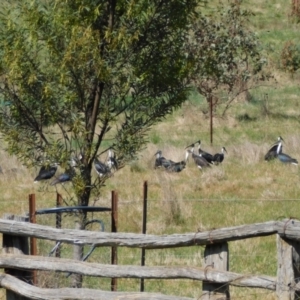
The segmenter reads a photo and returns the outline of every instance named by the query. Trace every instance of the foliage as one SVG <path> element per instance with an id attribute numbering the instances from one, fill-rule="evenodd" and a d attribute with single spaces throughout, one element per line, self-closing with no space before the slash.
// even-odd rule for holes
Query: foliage
<path id="1" fill-rule="evenodd" d="M 152 234 L 166 234 L 194 232 L 223 227 L 254 223 L 293 217 L 300 217 L 297 212 L 300 207 L 299 170 L 293 166 L 284 166 L 276 161 L 269 164 L 262 161 L 265 152 L 280 134 L 285 140 L 285 152 L 298 158 L 300 145 L 299 135 L 300 127 L 298 114 L 299 76 L 292 78 L 277 68 L 279 64 L 274 64 L 279 82 L 276 86 L 259 87 L 251 93 L 254 100 L 246 105 L 235 105 L 230 112 L 232 118 L 226 120 L 220 119 L 214 123 L 215 147 L 209 146 L 209 133 L 205 116 L 197 113 L 203 106 L 202 98 L 189 101 L 171 117 L 167 117 L 163 124 L 154 126 L 150 136 L 160 136 L 160 141 L 153 140 L 141 154 L 138 164 L 144 169 L 143 173 L 130 172 L 128 167 L 121 169 L 118 174 L 101 189 L 102 197 L 96 204 L 106 206 L 109 202 L 111 190 L 117 190 L 119 195 L 119 230 L 123 232 L 141 232 L 142 186 L 144 178 L 149 180 L 148 201 L 148 216 L 147 231 Z M 243 6 L 256 7 L 259 12 L 252 23 L 265 46 L 271 45 L 270 60 L 275 59 L 280 52 L 286 39 L 295 38 L 299 35 L 297 26 L 291 26 L 288 17 L 289 4 L 282 0 L 278 0 L 275 5 L 272 1 L 243 1 Z M 154 159 L 153 153 L 158 147 L 162 148 L 164 154 L 172 159 L 181 158 L 184 146 L 199 137 L 203 138 L 203 149 L 210 151 L 218 151 L 219 146 L 226 146 L 228 157 L 220 170 L 224 175 L 222 180 L 216 168 L 201 174 L 190 160 L 184 172 L 177 174 L 167 174 L 159 170 L 154 172 L 148 162 Z M 230 271 L 235 272 L 243 272 L 276 276 L 277 257 L 276 250 L 276 240 L 271 236 L 262 239 L 256 238 L 245 241 L 230 243 Z M 25 170 L 14 157 L 8 157 L 2 150 L 1 165 L 4 173 L 1 177 L 1 211 L 22 215 L 27 209 L 27 194 L 32 193 L 31 176 L 30 170 Z M 146 259 L 148 265 L 180 265 L 185 266 L 201 264 L 204 248 L 196 246 L 189 249 L 185 247 L 176 249 L 148 251 Z M 183 280 L 147 280 L 147 291 L 197 298 L 202 297 L 198 282 Z M 230 290 L 232 298 L 243 299 L 276 299 L 275 293 L 258 289 L 247 290 L 234 287 Z M 118 263 L 127 265 L 140 263 L 140 252 L 130 248 L 119 248 Z M 174 195 L 178 198 L 182 216 L 185 222 L 178 226 L 174 219 L 170 225 L 170 204 Z M 138 291 L 140 287 L 140 280 L 118 279 L 118 289 L 124 291 Z M 94 288 L 111 289 L 111 280 L 84 278 L 85 287 Z M 37 193 L 38 207 L 44 208 L 56 202 L 51 193 Z M 104 255 L 94 254 L 89 261 L 110 264 L 110 251 L 104 248 Z M 41 214 L 38 218 L 38 223 L 53 226 L 55 219 Z M 267 118 L 262 114 L 260 104 L 265 95 L 269 95 L 266 102 L 269 113 Z M 40 247 L 43 240 L 38 242 L 40 254 L 47 256 L 54 243 L 49 244 L 44 248 Z M 73 218 L 68 216 L 64 220 L 63 227 L 74 228 Z M 239 122 L 235 117 L 247 113 L 252 120 Z M 61 279 L 56 272 L 56 286 L 62 287 Z M 174 189 L 172 196 L 166 198 L 170 184 Z M 17 167 L 19 173 L 8 173 L 9 168 Z M 73 254 L 63 252 L 64 257 L 73 258 Z M 111 221 L 107 217 L 107 225 Z"/>
<path id="2" fill-rule="evenodd" d="M 0 95 L 2 103 L 0 110 L 0 129 L 10 154 L 14 154 L 27 166 L 58 162 L 63 168 L 67 167 L 71 156 L 82 158 L 73 184 L 78 198 L 78 204 L 87 205 L 93 188 L 102 185 L 105 179 L 98 179 L 92 183 L 92 166 L 95 157 L 109 148 L 113 148 L 117 156 L 119 167 L 125 166 L 147 143 L 147 132 L 151 126 L 160 121 L 178 107 L 186 99 L 188 78 L 190 70 L 183 49 L 185 39 L 199 1 L 157 1 L 140 0 L 136 1 L 78 1 L 34 1 L 18 1 L 16 5 L 10 5 L 9 2 L 2 3 L 3 9 L 0 19 Z"/>
<path id="3" fill-rule="evenodd" d="M 300 44 L 296 44 L 292 41 L 287 41 L 289 42 L 286 42 L 282 50 L 281 55 L 281 60 L 282 66 L 284 70 L 292 73 L 296 72 L 300 67 Z"/>
<path id="4" fill-rule="evenodd" d="M 248 89 L 247 83 L 251 81 L 254 82 L 267 78 L 262 76 L 261 72 L 266 60 L 262 55 L 260 45 L 257 36 L 248 29 L 249 25 L 249 17 L 253 15 L 249 10 L 243 10 L 240 6 L 239 1 L 234 1 L 227 7 L 220 6 L 211 14 L 202 14 L 194 26 L 190 41 L 187 48 L 188 54 L 195 63 L 191 66 L 194 70 L 194 76 L 193 81 L 199 92 L 202 95 L 208 100 L 213 98 L 216 106 L 220 101 L 220 93 L 226 92 L 225 99 L 232 99 Z"/>
<path id="5" fill-rule="evenodd" d="M 300 21 L 300 5 L 298 0 L 292 0 L 291 18 L 292 16 L 298 24 Z"/>

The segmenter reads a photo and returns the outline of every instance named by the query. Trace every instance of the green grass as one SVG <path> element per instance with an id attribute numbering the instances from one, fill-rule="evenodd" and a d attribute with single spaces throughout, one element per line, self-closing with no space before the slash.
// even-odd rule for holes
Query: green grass
<path id="1" fill-rule="evenodd" d="M 152 234 L 167 234 L 193 232 L 201 230 L 262 222 L 290 217 L 300 218 L 300 200 L 299 169 L 295 166 L 286 166 L 277 161 L 267 163 L 262 159 L 269 146 L 280 135 L 285 139 L 283 151 L 300 160 L 299 86 L 300 77 L 298 72 L 292 77 L 280 69 L 280 52 L 286 41 L 298 38 L 299 25 L 292 23 L 289 17 L 289 3 L 283 0 L 273 1 L 248 0 L 243 2 L 246 7 L 253 8 L 257 15 L 252 18 L 252 27 L 260 38 L 269 61 L 268 67 L 275 75 L 277 83 L 270 82 L 266 86 L 251 90 L 251 102 L 235 102 L 223 117 L 219 117 L 224 107 L 220 107 L 214 120 L 213 145 L 210 141 L 208 107 L 204 99 L 194 92 L 182 107 L 162 123 L 154 126 L 149 134 L 149 144 L 137 160 L 120 170 L 107 181 L 99 199 L 91 199 L 91 203 L 100 206 L 110 206 L 111 190 L 117 190 L 119 195 L 119 232 L 141 232 L 142 224 L 142 213 L 143 183 L 148 180 L 148 212 L 147 233 Z M 32 184 L 37 170 L 27 170 L 21 166 L 14 157 L 9 157 L 2 151 L 0 155 L 2 168 L 5 174 L 1 175 L 0 191 L 1 195 L 0 208 L 3 213 L 23 214 L 28 212 L 28 194 L 35 193 L 37 197 L 37 209 L 53 207 L 55 203 L 55 188 L 49 187 L 43 191 L 38 184 Z M 230 255 L 229 262 L 231 271 L 247 274 L 261 274 L 276 276 L 277 262 L 275 236 L 270 236 L 229 243 Z M 201 138 L 205 151 L 216 152 L 224 145 L 229 153 L 222 165 L 200 173 L 191 160 L 183 172 L 176 174 L 169 174 L 153 168 L 155 152 L 160 148 L 166 157 L 178 161 L 183 159 L 185 146 Z M 187 266 L 202 267 L 204 247 L 184 248 L 146 251 L 146 265 Z M 201 297 L 201 282 L 184 280 L 145 280 L 146 291 L 194 297 Z M 232 299 L 276 299 L 274 293 L 267 290 L 231 288 Z M 119 264 L 140 264 L 140 249 L 119 248 Z M 67 286 L 70 282 L 62 275 L 43 273 L 40 280 L 42 286 Z M 139 291 L 139 281 L 134 279 L 118 279 L 118 291 Z M 110 263 L 110 248 L 100 248 L 87 261 L 102 263 Z M 84 287 L 110 289 L 110 279 L 87 278 L 84 281 Z M 53 246 L 53 242 L 39 241 L 39 254 L 47 256 Z M 38 223 L 55 226 L 54 216 L 38 216 Z M 110 215 L 97 213 L 89 218 L 102 218 L 106 225 L 106 231 L 110 230 Z M 64 216 L 62 228 L 74 228 L 74 216 Z M 61 257 L 72 257 L 72 248 L 64 244 Z M 65 190 L 61 185 L 57 190 L 67 198 L 68 185 Z M 20 168 L 20 172 L 15 174 L 8 171 L 14 168 Z"/>

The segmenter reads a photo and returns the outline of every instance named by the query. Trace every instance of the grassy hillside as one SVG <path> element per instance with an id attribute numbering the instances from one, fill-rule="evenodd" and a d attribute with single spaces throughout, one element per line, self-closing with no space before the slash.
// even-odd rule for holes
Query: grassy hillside
<path id="1" fill-rule="evenodd" d="M 206 103 L 198 94 L 192 94 L 182 107 L 162 123 L 154 126 L 149 134 L 149 144 L 140 154 L 139 159 L 115 173 L 107 182 L 99 199 L 92 199 L 91 205 L 109 206 L 112 189 L 119 192 L 119 231 L 130 232 L 141 232 L 142 204 L 142 191 L 143 183 L 146 179 L 149 185 L 148 198 L 148 217 L 147 232 L 153 234 L 167 234 L 185 232 L 195 232 L 220 227 L 254 223 L 289 217 L 300 218 L 300 205 L 299 168 L 293 165 L 284 165 L 278 161 L 267 163 L 262 159 L 269 146 L 281 135 L 284 139 L 284 152 L 300 160 L 299 88 L 300 78 L 299 72 L 292 76 L 282 70 L 280 63 L 280 54 L 285 42 L 298 37 L 300 27 L 289 18 L 290 6 L 285 0 L 271 1 L 248 0 L 243 2 L 244 6 L 252 9 L 255 13 L 252 19 L 251 27 L 259 36 L 269 61 L 268 66 L 276 78 L 277 83 L 270 83 L 251 91 L 251 102 L 235 102 L 225 116 L 214 118 L 214 143 L 210 146 L 209 123 Z M 54 207 L 56 188 L 32 183 L 38 170 L 25 170 L 14 157 L 8 157 L 2 150 L 0 154 L 2 171 L 0 189 L 1 196 L 0 203 L 2 213 L 24 214 L 28 212 L 28 195 L 36 192 L 38 209 Z M 276 259 L 275 236 L 230 243 L 230 270 L 247 274 L 262 274 L 276 276 Z M 183 172 L 174 174 L 153 169 L 155 152 L 159 149 L 163 151 L 164 156 L 176 161 L 183 160 L 185 153 L 184 147 L 201 138 L 204 151 L 215 153 L 224 145 L 228 152 L 223 164 L 202 172 L 198 170 L 191 159 Z M 146 265 L 201 266 L 204 248 L 195 247 L 187 249 L 180 249 L 147 251 Z M 146 281 L 146 290 L 193 297 L 201 297 L 201 282 L 183 280 L 173 281 L 153 281 Z M 275 299 L 274 293 L 268 291 L 231 288 L 232 299 Z M 140 251 L 129 249 L 119 249 L 119 264 L 139 264 Z M 97 249 L 97 253 L 93 254 L 89 260 L 104 263 L 110 263 L 110 249 Z M 139 280 L 119 280 L 118 290 L 139 290 Z M 85 281 L 85 286 L 109 289 L 110 280 L 90 279 Z M 47 255 L 54 243 L 40 242 L 39 251 L 41 255 Z M 45 287 L 56 281 L 57 275 L 44 274 L 41 280 Z M 41 224 L 55 225 L 54 217 L 39 216 L 37 221 Z M 74 216 L 64 216 L 63 227 L 74 227 Z M 90 217 L 103 219 L 109 231 L 109 216 L 104 214 L 95 214 Z M 66 198 L 69 192 L 68 184 L 58 187 L 58 191 Z M 66 245 L 63 249 L 63 257 L 70 257 L 70 249 Z M 96 226 L 92 230 L 99 230 Z"/>

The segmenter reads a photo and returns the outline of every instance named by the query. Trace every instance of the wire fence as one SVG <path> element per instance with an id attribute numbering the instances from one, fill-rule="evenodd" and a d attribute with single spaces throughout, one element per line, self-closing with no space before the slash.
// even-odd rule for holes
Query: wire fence
<path id="1" fill-rule="evenodd" d="M 147 233 L 164 234 L 183 232 L 195 232 L 203 230 L 210 230 L 216 227 L 239 225 L 253 222 L 253 218 L 242 220 L 236 216 L 242 211 L 247 216 L 246 210 L 248 206 L 254 204 L 261 210 L 268 209 L 270 213 L 261 218 L 257 215 L 257 221 L 280 219 L 291 216 L 290 212 L 295 218 L 299 209 L 296 205 L 300 199 L 283 198 L 279 199 L 221 199 L 213 198 L 161 199 L 150 196 L 147 200 L 148 214 Z M 274 237 L 265 237 L 252 239 L 248 241 L 230 243 L 230 254 L 229 270 L 246 274 L 260 274 L 276 276 L 276 266 L 277 262 L 275 241 Z M 146 251 L 145 265 L 150 266 L 185 266 L 199 267 L 203 266 L 204 247 L 199 246 L 189 249 L 175 249 L 153 250 Z M 201 300 L 201 282 L 179 279 L 175 281 L 163 280 L 145 280 L 145 291 L 150 291 L 192 297 Z M 121 231 L 142 232 L 143 196 L 128 200 L 120 198 L 118 202 Z M 231 299 L 276 299 L 275 293 L 265 290 L 231 287 Z M 86 220 L 91 221 L 87 230 L 111 232 L 111 217 L 109 212 L 89 212 Z M 69 285 L 69 280 L 66 274 L 59 274 L 55 272 L 38 271 L 38 277 L 39 285 L 43 287 L 60 287 Z M 83 254 L 87 261 L 107 264 L 111 264 L 111 247 L 94 248 L 85 246 Z M 140 265 L 140 259 L 141 253 L 140 249 L 118 248 L 118 265 Z M 85 277 L 83 287 L 94 288 L 111 289 L 111 278 L 101 278 Z M 37 199 L 37 210 L 55 208 L 56 201 L 54 192 L 49 192 L 40 199 Z M 134 279 L 118 279 L 118 291 L 138 291 L 140 287 L 140 280 Z M 38 240 L 38 255 L 45 256 L 53 255 L 56 250 L 54 241 Z M 61 222 L 60 227 L 66 229 L 74 229 L 75 222 L 79 215 L 73 212 L 63 212 L 61 216 Z M 37 224 L 55 227 L 57 220 L 55 214 L 49 215 L 37 215 Z M 73 258 L 73 247 L 66 244 L 60 244 L 60 256 L 64 258 Z M 11 200 L 10 204 L 22 202 L 25 208 L 29 200 L 24 198 L 16 200 Z M 296 204 L 288 206 L 288 210 L 283 206 L 286 202 Z M 220 212 L 216 213 L 216 207 L 225 208 Z M 99 204 L 94 202 L 94 208 Z M 232 216 L 227 216 L 228 212 Z"/>
<path id="2" fill-rule="evenodd" d="M 171 203 L 180 201 L 183 202 L 198 202 L 196 203 L 203 202 L 217 202 L 232 203 L 255 202 L 273 202 L 300 201 L 300 198 L 289 198 L 271 199 L 263 198 L 259 199 L 255 198 L 239 199 L 232 199 L 204 198 L 193 198 L 189 199 L 182 199 L 178 200 L 170 199 L 169 200 L 163 199 L 149 199 L 148 202 L 150 206 L 152 202 L 155 206 L 158 203 Z M 141 199 L 138 199 L 134 200 L 121 200 L 119 201 L 119 205 L 121 205 L 125 206 L 134 204 L 139 205 L 141 204 Z M 10 200 L 9 199 L 9 203 L 13 203 L 16 204 L 22 202 L 26 204 L 28 203 L 28 199 L 22 198 L 24 199 Z M 49 205 L 49 199 L 41 201 L 40 200 L 39 206 L 43 205 L 41 204 Z M 8 200 L 0 200 L 0 203 L 8 204 Z M 97 207 L 97 205 L 94 206 Z"/>
<path id="3" fill-rule="evenodd" d="M 231 253 L 230 270 L 233 271 L 251 274 L 267 274 L 261 270 L 269 270 L 268 275 L 276 276 L 276 261 L 275 240 L 267 242 L 268 248 L 265 247 L 266 242 L 261 243 L 258 238 L 253 249 L 249 253 L 249 245 L 254 242 L 236 242 L 230 249 Z M 172 266 L 185 266 L 200 267 L 203 265 L 204 247 L 194 247 L 190 249 L 175 249 L 153 250 L 147 251 L 145 261 L 147 265 Z M 170 281 L 152 280 L 145 280 L 145 290 L 159 292 L 172 291 L 171 294 L 194 297 L 201 300 L 201 296 L 195 292 L 190 292 L 195 290 L 195 282 L 187 280 L 176 280 L 176 283 Z M 88 262 L 94 262 L 106 264 L 111 264 L 111 249 L 107 247 L 93 249 L 93 247 L 85 247 L 83 255 Z M 110 213 L 90 212 L 88 218 L 90 227 L 85 229 L 96 231 L 99 230 L 109 232 L 111 231 Z M 44 272 L 40 271 L 38 276 L 39 278 L 39 284 L 45 287 L 52 286 L 59 287 L 68 285 L 68 274 L 57 274 L 54 272 Z M 140 249 L 119 248 L 118 251 L 118 264 L 140 265 Z M 267 297 L 275 297 L 273 292 L 257 290 L 254 293 L 252 289 L 245 297 L 243 289 L 235 288 L 231 289 L 232 296 L 231 299 L 255 299 L 263 295 Z M 99 278 L 85 277 L 83 287 L 94 288 L 111 289 L 111 280 L 106 278 Z M 132 279 L 118 279 L 118 291 L 138 291 L 140 287 L 140 280 Z M 60 227 L 73 229 L 75 220 L 79 217 L 76 213 L 64 212 L 62 215 Z M 43 240 L 39 240 L 38 249 L 39 255 L 51 255 L 55 250 L 55 243 Z M 45 225 L 55 226 L 57 220 L 55 215 L 37 215 L 37 223 Z M 142 199 L 129 201 L 119 201 L 119 209 L 122 210 L 127 207 L 139 206 L 142 211 Z M 60 256 L 66 258 L 72 258 L 73 254 L 72 246 L 66 244 L 60 245 Z M 157 204 L 166 203 L 177 203 L 179 200 L 170 200 L 148 199 L 148 209 L 151 214 L 151 207 L 157 208 Z M 198 203 L 205 202 L 212 203 L 215 201 L 210 199 L 183 199 L 181 203 Z M 234 202 L 238 205 L 253 199 L 232 200 L 217 201 L 214 202 L 223 202 L 230 205 Z M 273 254 L 269 249 L 273 245 Z M 289 199 L 291 201 L 297 201 L 300 199 Z M 139 228 L 141 231 L 142 225 L 140 222 Z M 171 233 L 167 229 L 165 233 Z M 197 282 L 198 288 L 201 283 Z M 280 201 L 286 201 L 287 199 L 283 199 Z M 150 217 L 150 222 L 154 219 Z"/>

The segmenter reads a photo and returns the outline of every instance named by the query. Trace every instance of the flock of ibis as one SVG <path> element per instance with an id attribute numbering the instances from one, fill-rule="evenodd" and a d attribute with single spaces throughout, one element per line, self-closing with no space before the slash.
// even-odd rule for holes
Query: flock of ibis
<path id="1" fill-rule="evenodd" d="M 49 184 L 52 186 L 61 183 L 72 181 L 76 173 L 75 167 L 80 167 L 80 163 L 82 160 L 82 155 L 80 154 L 78 158 L 71 158 L 68 166 L 64 173 L 59 174 L 61 175 L 55 176 L 59 163 L 55 163 L 52 165 L 43 165 L 40 169 L 38 174 L 34 180 L 35 183 L 41 181 L 48 180 L 54 177 L 54 180 Z M 105 162 L 100 161 L 96 156 L 93 163 L 95 170 L 99 177 L 108 177 L 112 175 L 112 169 L 118 170 L 118 164 L 113 152 L 112 149 L 108 149 L 108 156 Z"/>
<path id="2" fill-rule="evenodd" d="M 201 140 L 198 140 L 185 148 L 185 156 L 184 160 L 177 162 L 166 158 L 162 155 L 162 151 L 158 150 L 155 154 L 156 157 L 154 167 L 156 169 L 161 168 L 169 172 L 180 172 L 186 167 L 188 159 L 191 156 L 196 166 L 201 170 L 209 168 L 213 165 L 218 165 L 222 163 L 227 152 L 226 148 L 222 147 L 220 152 L 213 155 L 205 151 L 201 147 Z M 55 185 L 61 183 L 67 182 L 72 180 L 76 174 L 75 168 L 79 166 L 82 159 L 82 154 L 77 158 L 72 158 L 69 163 L 69 165 L 65 172 L 55 176 L 59 164 L 57 163 L 50 165 L 43 165 L 33 182 L 37 182 L 47 180 L 54 178 L 50 185 Z M 283 163 L 298 165 L 298 161 L 289 155 L 282 152 L 283 147 L 282 145 L 283 139 L 280 135 L 277 140 L 269 149 L 263 158 L 267 161 L 277 159 Z M 94 168 L 99 177 L 112 176 L 112 169 L 118 170 L 118 163 L 116 158 L 112 149 L 108 149 L 108 156 L 105 162 L 100 161 L 96 156 L 94 160 Z M 193 150 L 198 144 L 197 151 Z"/>
<path id="3" fill-rule="evenodd" d="M 186 166 L 190 154 L 197 167 L 202 170 L 202 169 L 211 167 L 211 165 L 216 165 L 220 164 L 224 160 L 226 149 L 225 147 L 222 147 L 221 152 L 213 155 L 201 149 L 201 140 L 198 140 L 185 148 L 186 152 L 185 159 L 179 162 L 175 162 L 162 156 L 162 152 L 163 151 L 159 150 L 155 153 L 156 157 L 155 161 L 154 168 L 162 168 L 169 172 L 181 172 Z M 198 145 L 197 153 L 194 152 L 195 145 L 199 144 Z"/>
<path id="4" fill-rule="evenodd" d="M 218 165 L 223 162 L 225 155 L 227 151 L 225 147 L 221 147 L 221 152 L 213 155 L 201 149 L 201 141 L 199 140 L 194 143 L 186 147 L 186 153 L 185 160 L 179 162 L 175 162 L 162 156 L 162 151 L 158 150 L 155 154 L 156 158 L 155 161 L 154 168 L 162 168 L 169 172 L 181 172 L 186 166 L 190 154 L 197 167 L 202 170 L 206 168 L 209 168 L 213 165 Z M 269 149 L 263 158 L 267 161 L 270 161 L 274 159 L 277 159 L 283 163 L 287 164 L 291 164 L 298 165 L 297 159 L 293 158 L 287 154 L 283 153 L 282 150 L 283 146 L 282 145 L 283 139 L 280 135 L 277 140 Z M 199 144 L 196 154 L 194 151 L 195 145 Z"/>

